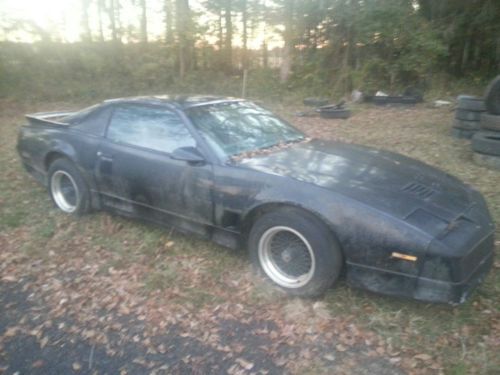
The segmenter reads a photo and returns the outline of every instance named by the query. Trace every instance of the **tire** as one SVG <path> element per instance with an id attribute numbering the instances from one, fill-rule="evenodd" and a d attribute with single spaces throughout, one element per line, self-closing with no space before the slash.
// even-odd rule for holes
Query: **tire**
<path id="1" fill-rule="evenodd" d="M 82 215 L 90 211 L 90 195 L 88 187 L 84 179 L 73 162 L 67 159 L 61 158 L 54 161 L 50 166 L 48 172 L 49 180 L 48 187 L 49 195 L 56 206 L 65 213 L 72 214 L 78 216 Z"/>
<path id="2" fill-rule="evenodd" d="M 481 114 L 482 112 L 477 111 L 473 111 L 457 108 L 455 112 L 455 118 L 457 119 L 469 121 L 480 121 Z"/>
<path id="3" fill-rule="evenodd" d="M 307 106 L 318 107 L 326 105 L 329 103 L 329 99 L 325 98 L 319 98 L 309 97 L 311 98 L 307 98 L 303 99 L 303 104 Z"/>
<path id="4" fill-rule="evenodd" d="M 482 113 L 481 116 L 480 123 L 480 127 L 483 129 L 500 132 L 500 115 L 495 115 L 487 113 Z"/>
<path id="5" fill-rule="evenodd" d="M 309 213 L 293 208 L 284 208 L 262 215 L 253 225 L 249 235 L 248 244 L 249 255 L 253 265 L 269 279 L 283 290 L 294 296 L 307 297 L 314 297 L 321 296 L 336 281 L 340 274 L 343 262 L 342 254 L 339 243 L 326 225 Z M 297 246 L 282 248 L 272 249 L 273 243 L 277 239 L 283 241 L 291 241 Z M 292 268 L 293 274 L 286 272 L 283 267 Z M 296 263 L 301 261 L 307 264 Z M 277 249 L 280 253 L 276 254 Z"/>
<path id="6" fill-rule="evenodd" d="M 500 115 L 500 76 L 498 76 L 491 81 L 486 90 L 485 95 L 485 105 L 488 112 L 492 114 Z"/>
<path id="7" fill-rule="evenodd" d="M 455 118 L 454 120 L 453 127 L 457 129 L 479 131 L 480 129 L 480 122 L 478 121 L 470 121 L 457 119 Z"/>
<path id="8" fill-rule="evenodd" d="M 376 105 L 414 105 L 418 103 L 419 102 L 416 98 L 409 96 L 374 96 L 373 99 L 373 103 Z"/>
<path id="9" fill-rule="evenodd" d="M 480 153 L 474 153 L 473 155 L 473 159 L 476 164 L 490 168 L 500 170 L 500 157 L 496 156 L 482 154 Z"/>
<path id="10" fill-rule="evenodd" d="M 472 148 L 474 152 L 490 155 L 496 156 L 500 156 L 500 133 L 494 132 L 486 132 L 482 131 L 476 133 L 473 137 L 471 143 Z"/>
<path id="11" fill-rule="evenodd" d="M 423 102 L 423 95 L 422 91 L 415 87 L 411 86 L 409 87 L 408 87 L 404 90 L 402 95 L 407 97 L 411 97 L 415 98 L 418 102 Z"/>
<path id="12" fill-rule="evenodd" d="M 322 109 L 324 110 L 319 110 L 320 117 L 328 119 L 346 119 L 350 117 L 351 115 L 351 111 L 346 109 Z"/>
<path id="13" fill-rule="evenodd" d="M 484 102 L 485 101 L 481 98 L 476 97 L 467 95 L 459 95 L 457 98 L 458 105 L 456 106 L 460 109 L 463 109 L 471 111 L 485 111 L 486 109 Z"/>
<path id="14" fill-rule="evenodd" d="M 451 134 L 453 137 L 461 139 L 468 139 L 472 138 L 476 131 L 474 130 L 466 130 L 457 128 L 453 128 Z"/>

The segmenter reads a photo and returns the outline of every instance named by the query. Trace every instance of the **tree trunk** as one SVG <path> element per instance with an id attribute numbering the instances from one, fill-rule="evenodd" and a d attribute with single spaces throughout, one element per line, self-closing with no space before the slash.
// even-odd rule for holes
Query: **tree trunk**
<path id="1" fill-rule="evenodd" d="M 291 67 L 293 35 L 293 22 L 294 4 L 294 0 L 285 0 L 283 9 L 284 15 L 284 23 L 285 29 L 283 34 L 284 44 L 282 55 L 282 60 L 280 68 L 280 79 L 283 84 L 288 81 L 291 71 Z"/>
<path id="2" fill-rule="evenodd" d="M 147 7 L 146 0 L 141 0 L 140 4 L 142 13 L 141 16 L 141 21 L 140 25 L 141 29 L 141 42 L 146 43 L 148 42 L 147 27 Z"/>
<path id="3" fill-rule="evenodd" d="M 225 53 L 227 68 L 230 70 L 232 66 L 232 37 L 233 35 L 232 16 L 231 12 L 232 8 L 232 4 L 231 0 L 225 0 L 225 27 L 226 31 L 225 38 Z"/>
<path id="4" fill-rule="evenodd" d="M 263 41 L 262 44 L 262 62 L 263 68 L 268 68 L 269 65 L 268 60 L 268 50 L 266 41 Z"/>
<path id="5" fill-rule="evenodd" d="M 188 34 L 190 29 L 190 17 L 189 0 L 176 0 L 176 27 L 178 38 L 178 52 L 179 74 L 179 79 L 184 80 L 187 69 L 189 60 L 189 38 Z"/>
<path id="6" fill-rule="evenodd" d="M 104 10 L 104 0 L 98 0 L 97 3 L 98 18 L 99 30 L 99 40 L 101 43 L 104 42 L 103 22 L 102 18 L 102 14 Z"/>
<path id="7" fill-rule="evenodd" d="M 222 10 L 220 9 L 218 9 L 218 42 L 217 42 L 219 49 L 219 53 L 222 53 L 223 49 L 223 37 L 222 14 Z"/>
<path id="8" fill-rule="evenodd" d="M 243 69 L 247 69 L 248 67 L 248 50 L 247 46 L 248 42 L 248 32 L 247 28 L 248 24 L 248 17 L 247 0 L 242 0 L 242 45 L 243 43 L 242 50 L 242 65 Z"/>
<path id="9" fill-rule="evenodd" d="M 89 18 L 88 9 L 90 4 L 90 0 L 82 0 L 81 3 L 81 15 L 82 17 L 81 22 L 83 31 L 82 36 L 82 40 L 88 42 L 92 40 L 91 36 L 91 32 L 89 22 Z"/>
<path id="10" fill-rule="evenodd" d="M 108 16 L 110 21 L 110 25 L 112 37 L 113 42 L 117 42 L 118 38 L 117 32 L 116 21 L 116 6 L 115 1 L 117 0 L 110 0 L 110 4 L 108 10 Z"/>
<path id="11" fill-rule="evenodd" d="M 174 38 L 173 17 L 172 0 L 165 0 L 164 7 L 165 11 L 166 33 L 165 37 L 166 43 L 168 46 L 172 46 L 174 43 Z"/>

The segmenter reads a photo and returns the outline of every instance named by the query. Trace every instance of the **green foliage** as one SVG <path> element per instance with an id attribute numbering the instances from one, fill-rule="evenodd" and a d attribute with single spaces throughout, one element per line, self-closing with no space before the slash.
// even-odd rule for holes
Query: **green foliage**
<path id="1" fill-rule="evenodd" d="M 425 81 L 436 65 L 446 54 L 446 47 L 433 28 L 416 10 L 413 2 L 401 0 L 342 1 L 334 0 L 327 2 L 316 0 L 304 3 L 302 9 L 298 13 L 300 29 L 296 33 L 306 52 L 302 51 L 296 53 L 295 68 L 296 80 L 305 80 L 304 84 L 317 87 L 328 86 L 336 92 L 347 92 L 354 88 L 372 91 L 379 89 L 386 90 L 394 90 L 400 87 Z"/>
<path id="2" fill-rule="evenodd" d="M 316 95 L 336 97 L 357 89 L 369 92 L 380 90 L 398 94 L 403 87 L 415 85 L 443 92 L 450 90 L 457 80 L 479 86 L 498 73 L 500 54 L 499 32 L 500 2 L 488 0 L 478 0 L 474 2 L 450 0 L 306 0 L 302 1 L 274 0 L 264 3 L 257 0 L 205 0 L 194 12 L 185 0 L 177 2 L 170 1 L 170 23 L 165 42 L 134 43 L 137 33 L 131 25 L 128 34 L 119 28 L 112 41 L 95 42 L 95 30 L 91 30 L 85 41 L 73 44 L 50 42 L 56 37 L 40 29 L 31 30 L 42 41 L 31 44 L 0 42 L 0 97 L 14 96 L 32 99 L 40 98 L 55 99 L 79 98 L 93 100 L 110 97 L 158 93 L 204 93 L 241 96 L 242 67 L 250 68 L 247 92 L 250 97 L 281 100 L 285 97 Z M 264 27 L 275 36 L 286 37 L 292 47 L 291 75 L 286 74 L 287 84 L 281 84 L 278 70 L 281 64 L 285 69 L 283 50 L 268 51 L 272 68 L 267 67 L 263 51 L 247 49 L 236 42 L 263 36 L 255 34 Z M 5 35 L 11 30 L 27 28 L 25 22 L 1 23 Z M 182 7 L 173 12 L 173 5 Z"/>

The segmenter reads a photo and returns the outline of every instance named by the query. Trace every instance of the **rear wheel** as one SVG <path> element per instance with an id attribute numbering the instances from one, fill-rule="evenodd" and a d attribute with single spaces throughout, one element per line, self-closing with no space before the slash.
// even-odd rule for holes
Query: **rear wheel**
<path id="1" fill-rule="evenodd" d="M 50 165 L 48 173 L 49 179 L 49 193 L 53 201 L 57 207 L 66 213 L 77 215 L 81 215 L 89 211 L 90 204 L 89 194 L 89 190 L 81 174 L 73 163 L 66 159 L 57 159 Z"/>
<path id="2" fill-rule="evenodd" d="M 320 220 L 306 212 L 292 208 L 285 208 L 262 215 L 254 224 L 249 235 L 249 252 L 252 263 L 274 283 L 292 295 L 313 297 L 321 295 L 333 284 L 340 274 L 342 263 L 342 256 L 339 244 L 329 230 Z"/>

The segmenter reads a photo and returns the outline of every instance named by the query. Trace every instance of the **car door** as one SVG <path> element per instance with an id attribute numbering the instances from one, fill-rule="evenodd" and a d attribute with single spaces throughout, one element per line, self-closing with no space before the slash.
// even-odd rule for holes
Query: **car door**
<path id="1" fill-rule="evenodd" d="M 95 175 L 103 203 L 108 206 L 156 221 L 166 221 L 184 227 L 194 224 L 211 225 L 213 221 L 212 182 L 212 167 L 210 163 L 201 161 L 193 162 L 172 158 L 172 151 L 182 147 L 197 147 L 197 142 L 177 112 L 164 107 L 134 104 L 123 104 L 115 107 L 104 138 L 98 149 Z"/>

